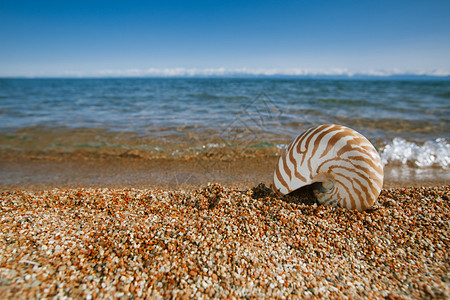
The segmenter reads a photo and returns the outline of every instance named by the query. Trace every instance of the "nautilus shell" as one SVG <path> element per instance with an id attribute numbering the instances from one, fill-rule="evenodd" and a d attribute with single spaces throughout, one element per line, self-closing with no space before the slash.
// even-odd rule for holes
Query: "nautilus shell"
<path id="1" fill-rule="evenodd" d="M 274 182 L 273 187 L 277 193 L 286 194 L 308 185 L 312 185 L 314 194 L 320 204 L 344 207 L 361 211 L 371 207 L 379 196 L 383 183 L 383 166 L 379 155 L 375 148 L 364 136 L 352 129 L 338 125 L 322 125 L 310 129 L 298 136 L 285 150 L 280 158 L 274 173 Z"/>

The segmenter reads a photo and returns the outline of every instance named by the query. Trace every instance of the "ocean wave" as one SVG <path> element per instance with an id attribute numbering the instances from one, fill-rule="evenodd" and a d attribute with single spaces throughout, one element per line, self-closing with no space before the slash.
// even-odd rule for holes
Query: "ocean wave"
<path id="1" fill-rule="evenodd" d="M 391 164 L 395 164 L 408 165 L 421 168 L 430 167 L 435 167 L 448 168 L 450 164 L 450 144 L 443 138 L 439 138 L 435 140 L 425 142 L 422 146 L 405 140 L 401 138 L 394 138 L 392 143 L 387 144 L 381 152 L 382 161 L 384 165 Z"/>
<path id="2" fill-rule="evenodd" d="M 428 141 L 420 145 L 405 140 L 401 138 L 394 138 L 392 142 L 386 145 L 380 152 L 381 159 L 384 166 L 389 165 L 405 165 L 409 167 L 418 168 L 436 167 L 445 169 L 450 166 L 450 145 L 445 138 L 439 138 L 435 140 Z M 288 144 L 275 144 L 278 149 L 283 150 L 287 148 Z"/>

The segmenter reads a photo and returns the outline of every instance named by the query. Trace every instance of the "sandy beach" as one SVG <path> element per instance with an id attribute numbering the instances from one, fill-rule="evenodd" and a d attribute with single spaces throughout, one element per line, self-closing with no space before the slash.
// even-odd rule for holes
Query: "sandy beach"
<path id="1" fill-rule="evenodd" d="M 450 187 L 445 181 L 419 182 L 387 181 L 377 203 L 371 210 L 363 212 L 319 206 L 307 195 L 282 197 L 276 196 L 268 189 L 276 156 L 237 157 L 227 160 L 222 152 L 222 159 L 143 159 L 130 152 L 128 156 L 85 158 L 3 157 L 0 164 L 2 169 L 0 235 L 0 298 L 81 298 L 85 299 L 124 298 L 140 299 L 149 298 L 325 298 L 449 299 L 450 294 L 449 265 L 450 207 L 449 203 Z M 12 174 L 16 181 L 7 183 L 8 174 Z M 206 183 L 215 179 L 218 183 Z"/>

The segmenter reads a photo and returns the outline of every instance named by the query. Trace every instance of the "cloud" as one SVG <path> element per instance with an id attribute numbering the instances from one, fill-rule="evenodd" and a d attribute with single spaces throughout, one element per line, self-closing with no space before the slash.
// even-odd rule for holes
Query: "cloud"
<path id="1" fill-rule="evenodd" d="M 173 77 L 216 77 L 263 76 L 340 76 L 346 77 L 363 76 L 374 76 L 381 77 L 401 75 L 433 76 L 440 77 L 450 76 L 450 71 L 442 70 L 419 70 L 407 71 L 398 69 L 382 70 L 369 69 L 357 72 L 344 68 L 322 69 L 309 69 L 293 68 L 289 69 L 269 68 L 257 68 L 253 69 L 247 68 L 232 68 L 230 69 L 221 67 L 219 68 L 159 68 L 115 70 L 103 70 L 96 72 L 92 72 L 88 73 L 67 71 L 59 74 L 51 75 L 58 77 L 76 77 L 80 78 L 85 77 Z M 28 76 L 31 77 L 45 77 L 43 76 Z"/>
<path id="2" fill-rule="evenodd" d="M 151 68 L 144 70 L 139 69 L 119 70 L 105 70 L 90 75 L 95 76 L 119 76 L 132 77 L 136 76 L 175 77 L 187 77 L 210 76 L 297 76 L 320 75 L 353 75 L 346 69 L 315 70 L 301 69 L 287 69 L 265 68 L 254 69 L 242 68 L 227 69 L 225 68 Z"/>
<path id="3" fill-rule="evenodd" d="M 140 69 L 118 70 L 100 71 L 92 76 L 108 77 L 112 76 L 127 77 L 190 77 L 213 76 L 347 76 L 351 77 L 356 75 L 377 76 L 410 75 L 446 76 L 450 76 L 450 71 L 440 70 L 435 70 L 427 71 L 421 70 L 417 71 L 405 71 L 397 69 L 385 70 L 366 70 L 359 72 L 351 71 L 345 68 L 321 69 L 301 69 L 297 68 L 289 69 L 265 68 L 250 69 L 248 68 L 236 68 L 232 69 L 222 68 L 150 68 L 144 70 Z"/>

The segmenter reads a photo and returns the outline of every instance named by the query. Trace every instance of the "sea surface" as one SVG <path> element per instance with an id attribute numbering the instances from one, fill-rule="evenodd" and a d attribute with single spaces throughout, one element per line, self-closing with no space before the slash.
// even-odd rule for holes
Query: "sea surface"
<path id="1" fill-rule="evenodd" d="M 119 78 L 115 79 L 0 79 L 0 151 L 41 150 L 55 149 L 68 150 L 78 147 L 89 147 L 96 149 L 116 147 L 144 149 L 150 147 L 163 149 L 166 144 L 172 151 L 179 145 L 206 148 L 233 146 L 242 147 L 263 147 L 275 146 L 281 149 L 300 133 L 312 126 L 328 123 L 340 124 L 353 128 L 364 135 L 377 147 L 385 164 L 407 165 L 416 168 L 435 168 L 448 169 L 450 162 L 450 80 L 342 79 L 217 78 Z"/>

